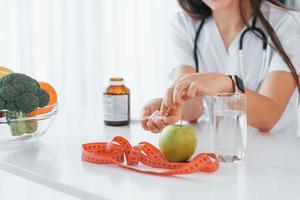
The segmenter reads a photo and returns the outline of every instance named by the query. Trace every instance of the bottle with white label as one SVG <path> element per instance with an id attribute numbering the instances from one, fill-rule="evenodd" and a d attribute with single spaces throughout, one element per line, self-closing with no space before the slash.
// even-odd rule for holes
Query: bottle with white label
<path id="1" fill-rule="evenodd" d="M 128 125 L 130 121 L 130 91 L 124 84 L 124 78 L 114 77 L 110 79 L 110 85 L 108 86 L 103 94 L 103 116 L 104 122 L 106 125 L 115 126 Z"/>

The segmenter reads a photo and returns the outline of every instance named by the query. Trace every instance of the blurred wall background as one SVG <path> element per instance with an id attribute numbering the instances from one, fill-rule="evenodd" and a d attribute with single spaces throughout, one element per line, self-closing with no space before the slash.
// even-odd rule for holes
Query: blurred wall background
<path id="1" fill-rule="evenodd" d="M 168 82 L 167 76 L 170 70 L 167 60 L 168 44 L 168 23 L 173 14 L 179 10 L 176 0 L 0 0 L 0 65 L 9 67 L 16 71 L 29 74 L 40 80 L 48 81 L 55 86 L 59 94 L 59 99 L 63 108 L 67 107 L 74 108 L 82 106 L 101 106 L 102 91 L 111 76 L 121 76 L 125 78 L 126 82 L 132 93 L 132 108 L 137 112 L 148 99 L 163 95 Z M 300 0 L 288 0 L 289 5 L 299 5 Z"/>
<path id="2" fill-rule="evenodd" d="M 44 80 L 50 82 L 57 88 L 62 106 L 74 108 L 81 106 L 101 106 L 102 91 L 111 76 L 120 76 L 125 78 L 126 84 L 131 90 L 132 94 L 132 109 L 139 110 L 148 99 L 163 95 L 168 81 L 167 77 L 169 70 L 166 59 L 168 44 L 168 24 L 171 17 L 178 9 L 176 0 L 0 0 L 0 65 L 9 67 L 16 71 L 29 74 L 40 80 Z"/>

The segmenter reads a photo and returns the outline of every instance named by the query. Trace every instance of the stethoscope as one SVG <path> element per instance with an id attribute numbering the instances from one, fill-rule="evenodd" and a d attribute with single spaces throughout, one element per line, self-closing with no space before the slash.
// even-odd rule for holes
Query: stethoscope
<path id="1" fill-rule="evenodd" d="M 267 47 L 268 43 L 266 35 L 262 29 L 256 27 L 256 23 L 257 19 L 258 18 L 254 17 L 251 26 L 245 29 L 241 34 L 239 41 L 239 64 L 241 72 L 242 79 L 246 82 L 246 77 L 244 72 L 243 55 L 243 47 L 245 35 L 249 32 L 255 33 L 262 40 L 263 44 L 263 49 L 262 62 L 262 66 L 260 70 L 260 73 L 258 81 L 255 88 L 256 89 L 259 87 L 262 77 L 263 76 L 267 61 L 266 62 L 267 54 Z M 196 71 L 198 74 L 199 70 L 199 62 L 197 54 L 198 49 L 197 46 L 198 39 L 201 31 L 202 30 L 205 23 L 207 17 L 202 20 L 198 29 L 197 29 L 195 38 L 194 43 L 194 59 L 196 67 Z"/>

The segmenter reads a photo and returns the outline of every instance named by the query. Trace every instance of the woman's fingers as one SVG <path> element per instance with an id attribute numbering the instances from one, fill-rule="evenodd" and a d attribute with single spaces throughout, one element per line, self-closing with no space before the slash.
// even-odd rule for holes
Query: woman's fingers
<path id="1" fill-rule="evenodd" d="M 149 130 L 148 126 L 147 128 L 147 124 L 148 120 L 147 117 L 143 117 L 141 120 L 141 124 L 143 129 L 145 130 Z"/>
<path id="2" fill-rule="evenodd" d="M 194 98 L 198 95 L 200 91 L 198 91 L 199 89 L 198 90 L 198 85 L 194 82 L 192 82 L 189 86 L 186 92 L 186 95 L 190 97 L 190 98 Z"/>
<path id="3" fill-rule="evenodd" d="M 168 89 L 163 101 L 163 103 L 161 109 L 161 110 L 164 115 L 167 111 L 167 109 L 176 109 L 177 106 L 176 103 L 180 103 L 175 101 L 176 99 L 174 97 L 181 94 L 179 94 L 177 93 L 184 89 L 181 89 L 182 86 L 182 88 L 187 87 L 184 84 L 178 83 L 168 88 Z"/>
<path id="4" fill-rule="evenodd" d="M 163 118 L 159 111 L 156 111 L 152 113 L 151 116 L 146 117 L 147 120 L 143 121 L 142 126 L 146 128 L 143 128 L 150 131 L 154 133 L 158 133 L 162 131 L 162 129 L 168 124 L 165 124 L 162 122 Z M 143 125 L 143 122 L 145 124 Z"/>
<path id="5" fill-rule="evenodd" d="M 151 115 L 151 110 L 149 106 L 147 106 L 143 108 L 142 112 L 141 116 L 142 114 L 142 117 L 146 117 Z"/>
<path id="6" fill-rule="evenodd" d="M 181 116 L 180 108 L 181 109 L 183 108 L 178 107 L 175 109 L 169 109 L 168 111 L 168 115 L 164 116 L 163 121 L 163 123 L 170 125 L 174 124 L 178 121 L 180 120 Z"/>
<path id="7" fill-rule="evenodd" d="M 154 133 L 159 133 L 160 131 L 160 130 L 156 125 L 153 120 L 148 120 L 146 124 L 146 125 L 151 132 Z"/>
<path id="8" fill-rule="evenodd" d="M 190 82 L 188 81 L 182 81 L 184 82 L 180 82 L 177 84 L 176 85 L 173 92 L 173 102 L 176 104 L 182 104 L 182 103 L 190 98 L 191 97 L 187 96 L 187 92 L 186 94 L 188 87 L 189 89 Z"/>
<path id="9" fill-rule="evenodd" d="M 163 119 L 157 119 L 153 121 L 155 122 L 154 123 L 156 126 L 160 131 L 160 132 L 168 125 L 166 124 L 161 120 Z"/>
<path id="10" fill-rule="evenodd" d="M 170 86 L 172 87 L 168 88 L 166 95 L 163 102 L 164 102 L 165 106 L 169 108 L 174 108 L 175 106 L 174 102 L 173 101 L 173 95 L 175 86 Z"/>
<path id="11" fill-rule="evenodd" d="M 186 96 L 186 91 L 189 86 L 189 82 L 187 81 L 177 82 L 174 86 L 171 86 L 167 91 L 162 103 L 161 108 L 161 115 L 165 115 L 164 116 L 168 115 L 168 111 L 171 109 L 174 110 L 178 109 L 176 108 L 191 97 Z"/>
<path id="12" fill-rule="evenodd" d="M 160 111 L 160 115 L 164 116 L 165 115 L 166 115 L 168 108 L 166 105 L 164 99 L 161 105 Z"/>
<path id="13" fill-rule="evenodd" d="M 149 106 L 147 106 L 143 108 L 141 115 L 141 124 L 143 128 L 143 129 L 148 130 L 149 130 L 146 124 L 148 120 L 148 119 L 147 117 L 151 115 L 151 108 L 150 110 Z"/>
<path id="14" fill-rule="evenodd" d="M 178 119 L 175 115 L 171 115 L 169 116 L 165 116 L 163 120 L 163 123 L 171 125 L 177 123 L 175 122 L 180 121 Z"/>
<path id="15" fill-rule="evenodd" d="M 160 112 L 161 115 L 164 116 L 168 114 L 169 107 L 170 108 L 175 108 L 176 106 L 173 102 L 173 94 L 174 86 L 173 86 L 169 88 L 168 89 L 161 105 Z"/>

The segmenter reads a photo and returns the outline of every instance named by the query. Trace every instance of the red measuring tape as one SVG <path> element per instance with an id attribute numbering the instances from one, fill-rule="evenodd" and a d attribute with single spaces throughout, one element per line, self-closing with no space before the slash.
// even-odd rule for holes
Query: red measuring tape
<path id="1" fill-rule="evenodd" d="M 192 161 L 188 162 L 171 162 L 167 161 L 161 153 L 159 149 L 147 142 L 141 142 L 136 146 L 132 147 L 128 141 L 124 137 L 117 136 L 109 143 L 102 142 L 82 144 L 82 160 L 92 163 L 101 164 L 113 164 L 121 167 L 127 169 L 143 173 L 155 175 L 168 175 L 185 174 L 189 174 L 197 172 L 214 172 L 218 170 L 220 164 L 218 159 L 216 155 L 212 153 L 202 153 L 195 157 Z M 145 165 L 155 168 L 162 168 L 167 170 L 163 172 L 147 171 L 135 168 L 130 166 L 138 165 L 139 161 Z M 124 155 L 128 164 L 123 164 L 124 162 Z"/>

